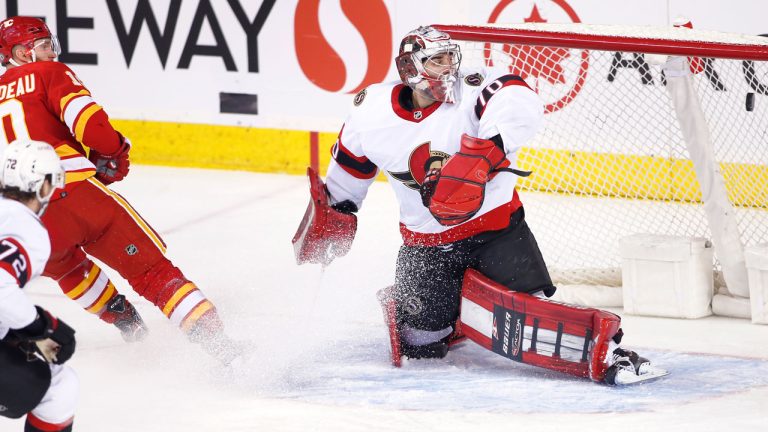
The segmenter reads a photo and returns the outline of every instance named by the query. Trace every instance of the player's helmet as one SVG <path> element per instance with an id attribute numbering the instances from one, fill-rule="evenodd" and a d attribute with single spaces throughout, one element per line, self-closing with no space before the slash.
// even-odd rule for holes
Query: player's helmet
<path id="1" fill-rule="evenodd" d="M 458 78 L 461 55 L 459 46 L 453 43 L 449 35 L 430 26 L 422 26 L 408 33 L 401 42 L 398 56 L 394 59 L 402 82 L 424 97 L 432 100 L 452 103 L 458 100 Z"/>
<path id="2" fill-rule="evenodd" d="M 61 190 L 65 185 L 65 173 L 60 160 L 53 147 L 45 142 L 19 139 L 6 146 L 0 157 L 0 190 L 7 191 L 13 190 L 25 193 L 34 193 L 36 197 L 42 204 L 42 208 L 38 214 L 42 214 L 56 188 Z M 44 196 L 42 194 L 42 187 L 47 178 L 53 187 L 49 193 Z"/>
<path id="3" fill-rule="evenodd" d="M 32 51 L 33 55 L 36 44 L 40 44 L 41 39 L 50 38 L 51 44 L 51 48 L 58 56 L 61 51 L 58 39 L 51 32 L 45 22 L 37 18 L 21 16 L 16 16 L 5 19 L 0 24 L 0 64 L 5 65 L 11 61 L 12 57 L 12 50 L 14 46 L 20 45 Z"/>

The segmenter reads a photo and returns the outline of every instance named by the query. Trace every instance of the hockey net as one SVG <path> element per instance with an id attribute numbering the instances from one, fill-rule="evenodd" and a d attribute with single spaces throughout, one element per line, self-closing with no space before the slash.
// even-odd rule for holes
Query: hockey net
<path id="1" fill-rule="evenodd" d="M 712 239 L 714 231 L 729 231 L 728 226 L 713 227 L 702 200 L 701 178 L 708 185 L 719 178 L 724 179 L 727 217 L 732 217 L 738 227 L 736 249 L 768 241 L 768 38 L 698 31 L 684 28 L 620 27 L 583 25 L 524 24 L 509 26 L 473 26 L 435 25 L 462 45 L 462 66 L 500 66 L 524 78 L 546 103 L 545 127 L 520 154 L 517 165 L 534 173 L 519 183 L 529 222 L 557 284 L 580 284 L 621 285 L 619 239 L 638 232 Z M 661 64 L 670 57 L 685 57 L 690 66 L 692 87 L 698 95 L 711 142 L 701 151 L 713 153 L 715 161 L 707 174 L 695 167 L 680 118 L 688 108 L 674 105 Z M 715 234 L 715 278 L 723 285 L 723 256 L 739 255 L 732 245 L 722 248 L 724 242 Z M 749 296 L 746 286 L 730 288 L 736 295 Z M 743 260 L 733 259 L 736 273 L 745 272 Z M 713 194 L 708 186 L 704 193 Z"/>

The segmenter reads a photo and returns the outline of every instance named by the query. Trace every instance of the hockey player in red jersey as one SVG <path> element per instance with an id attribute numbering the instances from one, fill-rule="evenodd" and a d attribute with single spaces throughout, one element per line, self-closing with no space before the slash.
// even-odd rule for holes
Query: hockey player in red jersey
<path id="1" fill-rule="evenodd" d="M 107 275 L 89 256 L 97 258 L 125 278 L 136 292 L 157 306 L 165 316 L 208 351 L 227 361 L 237 350 L 225 335 L 216 309 L 197 286 L 166 258 L 164 241 L 124 198 L 106 186 L 122 179 L 128 174 L 130 141 L 112 127 L 106 113 L 71 69 L 55 60 L 59 52 L 58 41 L 42 20 L 30 17 L 13 17 L 0 22 L 0 62 L 8 69 L 0 78 L 0 109 L 5 119 L 0 137 L 6 144 L 15 139 L 30 138 L 54 144 L 66 170 L 66 187 L 53 198 L 43 220 L 51 235 L 52 253 L 43 274 L 56 280 L 65 294 L 100 319 L 117 327 L 126 341 L 142 339 L 148 330 L 133 306 L 117 290 Z"/>
<path id="2" fill-rule="evenodd" d="M 25 432 L 60 431 L 71 431 L 78 392 L 78 380 L 73 370 L 64 364 L 73 355 L 75 348 L 74 330 L 41 307 L 33 305 L 22 291 L 28 282 L 41 274 L 50 253 L 49 236 L 39 219 L 56 189 L 64 187 L 64 171 L 54 149 L 46 143 L 24 140 L 18 140 L 0 149 L 0 264 L 0 415 L 11 418 L 26 416 Z"/>
<path id="3" fill-rule="evenodd" d="M 619 317 L 608 312 L 571 306 L 544 299 L 556 292 L 538 246 L 525 221 L 523 207 L 515 188 L 518 177 L 531 174 L 516 168 L 517 152 L 537 133 L 543 120 L 543 103 L 523 79 L 504 70 L 490 68 L 460 69 L 461 51 L 446 33 L 422 26 L 403 37 L 395 62 L 401 81 L 372 85 L 360 92 L 332 150 L 325 186 L 310 169 L 312 201 L 294 241 L 298 262 L 328 262 L 347 252 L 356 229 L 355 213 L 378 172 L 384 172 L 400 204 L 400 229 L 404 242 L 397 257 L 395 285 L 379 294 L 390 329 L 393 363 L 399 366 L 402 356 L 410 358 L 439 358 L 446 355 L 450 345 L 466 337 L 511 359 L 609 383 L 627 383 L 649 378 L 650 362 L 632 352 L 617 347 L 622 336 Z"/>

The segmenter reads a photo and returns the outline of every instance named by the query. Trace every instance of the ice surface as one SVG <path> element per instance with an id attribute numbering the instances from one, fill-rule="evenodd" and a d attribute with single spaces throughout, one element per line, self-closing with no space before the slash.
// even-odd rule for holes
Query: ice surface
<path id="1" fill-rule="evenodd" d="M 667 379 L 628 388 L 613 388 L 511 362 L 469 343 L 461 344 L 442 361 L 407 361 L 399 371 L 388 364 L 388 339 L 374 292 L 393 282 L 395 256 L 400 243 L 394 197 L 385 183 L 374 184 L 359 216 L 360 228 L 351 253 L 323 271 L 317 266 L 295 266 L 290 240 L 308 202 L 307 182 L 303 177 L 249 173 L 136 166 L 127 179 L 115 186 L 166 239 L 169 257 L 216 303 L 232 335 L 251 346 L 251 355 L 236 369 L 223 369 L 188 341 L 152 306 L 115 277 L 117 287 L 135 303 L 152 330 L 148 340 L 132 345 L 123 343 L 117 331 L 79 309 L 47 279 L 31 285 L 31 296 L 77 329 L 78 350 L 70 363 L 80 376 L 82 392 L 75 424 L 76 431 L 103 432 L 142 431 L 359 431 L 606 430 L 764 431 L 768 422 L 768 326 L 753 325 L 745 320 L 711 317 L 699 321 L 623 316 L 625 343 L 672 371 Z M 23 422 L 0 419 L 0 431 L 22 431 Z"/>

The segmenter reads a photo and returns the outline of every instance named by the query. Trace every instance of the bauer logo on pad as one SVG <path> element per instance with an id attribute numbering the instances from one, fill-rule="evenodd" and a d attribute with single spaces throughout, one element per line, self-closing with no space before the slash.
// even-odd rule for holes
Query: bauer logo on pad
<path id="1" fill-rule="evenodd" d="M 523 339 L 523 330 L 525 318 L 525 314 L 520 314 L 508 309 L 502 307 L 494 304 L 493 323 L 499 323 L 501 328 L 496 329 L 495 325 L 492 334 L 492 351 L 516 361 L 522 361 L 521 346 Z"/>

